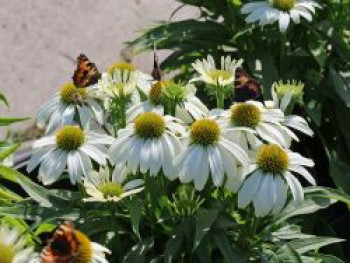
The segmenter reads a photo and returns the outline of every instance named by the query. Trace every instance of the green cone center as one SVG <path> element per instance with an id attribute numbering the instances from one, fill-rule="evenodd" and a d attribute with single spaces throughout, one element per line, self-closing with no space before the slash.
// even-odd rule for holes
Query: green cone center
<path id="1" fill-rule="evenodd" d="M 222 80 L 226 80 L 230 79 L 233 75 L 232 73 L 228 71 L 215 69 L 216 70 L 212 70 L 208 72 L 208 74 L 210 77 L 211 78 L 216 82 L 220 79 Z"/>
<path id="2" fill-rule="evenodd" d="M 77 149 L 84 143 L 85 139 L 85 135 L 83 130 L 76 126 L 65 126 L 58 131 L 56 135 L 56 143 L 58 148 L 68 151 L 76 150 Z"/>
<path id="3" fill-rule="evenodd" d="M 237 103 L 231 107 L 231 120 L 235 126 L 244 127 L 254 128 L 260 123 L 261 119 L 261 112 L 257 106 L 251 104 L 245 103 Z"/>
<path id="4" fill-rule="evenodd" d="M 142 114 L 141 114 L 136 118 L 134 122 L 134 126 L 136 134 L 142 138 L 148 139 L 149 138 L 157 138 L 161 136 L 164 132 L 165 130 L 165 122 L 163 117 L 155 113 L 151 112 L 146 112 Z"/>
<path id="5" fill-rule="evenodd" d="M 113 182 L 107 182 L 99 187 L 99 189 L 105 198 L 112 197 L 119 197 L 123 192 L 123 188 L 120 184 Z"/>
<path id="6" fill-rule="evenodd" d="M 281 174 L 287 170 L 289 163 L 289 159 L 287 154 L 285 150 L 280 147 L 281 146 L 274 144 L 270 144 L 272 145 L 264 145 L 259 148 L 257 154 L 256 158 L 259 169 L 263 170 L 265 172 L 275 174 Z"/>
<path id="7" fill-rule="evenodd" d="M 13 247 L 8 245 L 4 245 L 0 243 L 0 263 L 12 263 L 14 258 L 15 254 Z"/>
<path id="8" fill-rule="evenodd" d="M 295 5 L 295 0 L 272 0 L 272 6 L 280 10 L 287 11 L 291 10 Z"/>
<path id="9" fill-rule="evenodd" d="M 76 104 L 80 102 L 81 100 L 85 99 L 87 95 L 86 88 L 78 88 L 72 83 L 67 83 L 63 85 L 62 86 L 59 92 L 61 98 L 65 103 L 70 104 L 74 103 Z"/>
<path id="10" fill-rule="evenodd" d="M 193 143 L 198 144 L 204 145 L 208 145 L 216 143 L 219 139 L 220 133 L 220 128 L 216 121 L 215 120 L 207 119 L 196 120 L 191 126 L 190 129 L 190 136 Z"/>

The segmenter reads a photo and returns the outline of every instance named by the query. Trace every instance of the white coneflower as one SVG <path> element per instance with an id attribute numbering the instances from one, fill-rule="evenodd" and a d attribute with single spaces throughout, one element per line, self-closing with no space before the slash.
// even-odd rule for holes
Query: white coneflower
<path id="1" fill-rule="evenodd" d="M 61 89 L 55 96 L 40 107 L 36 116 L 37 122 L 39 127 L 43 129 L 47 123 L 46 133 L 52 133 L 57 128 L 61 126 L 73 124 L 74 122 L 78 121 L 81 126 L 85 128 L 89 128 L 92 119 L 96 119 L 99 124 L 102 124 L 104 120 L 103 113 L 103 109 L 96 100 L 97 96 L 97 92 L 96 87 L 92 86 L 84 88 L 78 88 L 72 83 L 67 83 L 61 86 Z"/>
<path id="2" fill-rule="evenodd" d="M 47 262 L 66 262 L 89 263 L 109 263 L 105 256 L 107 254 L 111 254 L 111 251 L 107 248 L 98 243 L 91 241 L 85 234 L 78 230 L 76 230 L 71 222 L 66 222 L 58 227 L 49 243 L 43 250 L 40 257 L 36 263 Z"/>
<path id="3" fill-rule="evenodd" d="M 182 182 L 187 183 L 193 180 L 196 190 L 202 190 L 206 184 L 210 175 L 215 186 L 220 186 L 224 183 L 225 175 L 228 177 L 233 177 L 237 176 L 237 167 L 240 165 L 247 166 L 249 159 L 246 153 L 238 144 L 234 143 L 226 138 L 225 129 L 216 120 L 209 118 L 206 118 L 195 121 L 191 126 L 188 135 L 188 139 L 185 150 L 177 159 L 177 163 L 180 169 L 179 177 Z"/>
<path id="4" fill-rule="evenodd" d="M 230 110 L 223 111 L 218 121 L 230 132 L 230 128 L 240 128 L 239 130 L 235 129 L 230 138 L 238 143 L 246 150 L 252 148 L 256 148 L 260 145 L 262 140 L 271 143 L 279 144 L 285 147 L 288 147 L 290 143 L 290 136 L 294 133 L 282 124 L 285 119 L 283 112 L 281 110 L 277 109 L 266 108 L 262 103 L 254 101 L 248 101 L 243 103 L 237 103 L 232 105 Z M 287 129 L 289 133 L 286 133 Z"/>
<path id="5" fill-rule="evenodd" d="M 289 111 L 290 105 L 293 107 L 294 104 L 298 104 L 302 103 L 303 98 L 303 91 L 304 85 L 300 82 L 298 83 L 293 81 L 285 83 L 280 82 L 273 84 L 271 91 L 272 95 L 273 101 L 266 101 L 267 107 L 274 108 L 279 108 L 285 112 Z M 300 116 L 294 115 L 286 115 L 283 122 L 284 125 L 299 131 L 309 136 L 313 136 L 314 133 L 309 126 L 306 120 Z M 294 139 L 298 141 L 298 138 L 294 134 L 290 134 L 288 129 L 286 132 L 289 133 Z"/>
<path id="6" fill-rule="evenodd" d="M 221 57 L 221 68 L 219 69 L 216 67 L 215 62 L 212 56 L 208 55 L 207 59 L 202 61 L 200 60 L 196 60 L 195 63 L 192 63 L 192 67 L 199 73 L 198 77 L 192 79 L 191 82 L 196 81 L 202 81 L 207 84 L 217 86 L 222 86 L 222 87 L 233 84 L 235 80 L 235 73 L 236 69 L 242 65 L 243 61 L 242 59 L 238 60 L 233 59 L 233 61 L 230 56 L 225 57 Z"/>
<path id="7" fill-rule="evenodd" d="M 34 251 L 34 247 L 28 246 L 26 245 L 26 241 L 24 237 L 22 237 L 18 229 L 2 224 L 0 227 L 0 263 L 25 263 L 30 262 L 38 256 Z"/>
<path id="8" fill-rule="evenodd" d="M 297 173 L 306 179 L 310 184 L 315 185 L 316 183 L 313 177 L 303 166 L 310 167 L 314 166 L 314 162 L 298 154 L 282 148 L 278 145 L 273 144 L 269 145 L 263 145 L 257 150 L 254 162 L 249 169 L 250 172 L 246 178 L 242 186 L 238 192 L 238 206 L 244 208 L 252 202 L 257 216 L 264 216 L 271 212 L 278 213 L 284 206 L 286 202 L 288 185 L 291 191 L 294 200 L 298 205 L 303 201 L 304 195 L 303 189 L 299 181 L 292 173 Z"/>
<path id="9" fill-rule="evenodd" d="M 110 67 L 106 73 L 103 73 L 101 78 L 96 85 L 107 97 L 114 98 L 119 98 L 128 97 L 132 98 L 137 95 L 137 88 L 146 93 L 150 89 L 151 81 L 153 80 L 151 76 L 144 73 L 138 70 L 136 70 L 133 64 L 124 62 L 120 62 L 114 64 Z M 140 98 L 134 98 L 137 102 Z"/>
<path id="10" fill-rule="evenodd" d="M 137 117 L 134 122 L 127 125 L 125 129 L 120 130 L 116 139 L 110 149 L 110 159 L 117 164 L 125 165 L 129 171 L 135 174 L 139 169 L 143 173 L 148 173 L 152 176 L 156 176 L 161 170 L 168 179 L 175 179 L 178 174 L 178 170 L 173 161 L 182 149 L 182 144 L 178 136 L 185 133 L 185 129 L 180 120 L 170 116 L 162 116 L 153 112 L 145 112 Z"/>
<path id="11" fill-rule="evenodd" d="M 175 116 L 185 122 L 188 123 L 208 115 L 209 111 L 205 105 L 195 96 L 196 90 L 195 86 L 191 84 L 184 85 L 176 83 L 170 80 L 165 80 L 154 83 L 148 93 L 147 100 L 135 104 L 129 108 L 126 114 L 128 123 L 132 122 L 139 114 L 146 112 L 155 112 L 162 115 L 164 114 L 165 106 L 169 106 L 169 101 L 175 105 Z"/>
<path id="12" fill-rule="evenodd" d="M 124 185 L 125 177 L 120 173 L 115 173 L 114 172 L 112 176 L 108 168 L 101 168 L 99 172 L 93 170 L 87 177 L 83 178 L 84 182 L 84 186 L 87 193 L 90 197 L 85 198 L 84 201 L 89 202 L 106 202 L 110 201 L 113 202 L 117 202 L 125 198 L 134 194 L 138 193 L 144 189 L 143 185 L 144 181 L 140 179 L 135 179 L 128 182 Z"/>
<path id="13" fill-rule="evenodd" d="M 100 165 L 105 165 L 107 158 L 106 153 L 108 149 L 104 146 L 113 143 L 113 137 L 83 130 L 76 126 L 66 126 L 58 130 L 55 135 L 44 137 L 34 142 L 33 147 L 34 151 L 29 161 L 27 168 L 28 172 L 31 172 L 34 168 L 40 164 L 39 173 L 39 178 L 45 186 L 51 184 L 58 180 L 65 170 L 67 168 L 71 183 L 74 184 L 80 182 L 82 175 L 88 175 L 92 169 L 92 164 L 91 159 L 95 161 Z"/>
<path id="14" fill-rule="evenodd" d="M 316 2 L 312 0 L 266 0 L 264 1 L 258 1 L 250 3 L 244 4 L 241 10 L 241 14 L 249 14 L 246 19 L 246 22 L 249 23 L 259 22 L 260 25 L 264 25 L 271 24 L 278 22 L 280 31 L 285 33 L 292 19 L 296 25 L 300 23 L 301 18 L 303 18 L 310 22 L 312 21 L 312 16 L 315 12 L 315 8 L 321 8 L 321 6 Z"/>

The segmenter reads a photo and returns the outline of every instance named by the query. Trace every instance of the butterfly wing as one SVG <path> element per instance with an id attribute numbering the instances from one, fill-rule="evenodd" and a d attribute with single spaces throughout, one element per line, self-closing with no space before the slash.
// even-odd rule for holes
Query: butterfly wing
<path id="1" fill-rule="evenodd" d="M 65 222 L 65 223 L 59 226 L 55 231 L 52 238 L 49 242 L 47 246 L 45 247 L 40 255 L 40 263 L 71 263 L 76 255 L 78 251 L 78 247 L 79 245 L 78 241 L 75 236 L 74 231 L 74 227 L 73 223 L 69 222 Z"/>
<path id="2" fill-rule="evenodd" d="M 100 76 L 100 74 L 97 69 L 96 65 L 89 60 L 86 55 L 82 54 L 80 54 L 77 59 L 77 67 L 75 71 L 74 72 L 73 78 L 73 82 L 77 87 L 82 88 L 92 85 L 97 83 Z"/>
<path id="3" fill-rule="evenodd" d="M 243 68 L 239 68 L 236 70 L 235 83 L 234 96 L 234 100 L 237 102 L 244 102 L 250 100 L 256 100 L 262 102 L 263 102 L 262 91 L 260 86 L 258 82 L 251 77 Z"/>

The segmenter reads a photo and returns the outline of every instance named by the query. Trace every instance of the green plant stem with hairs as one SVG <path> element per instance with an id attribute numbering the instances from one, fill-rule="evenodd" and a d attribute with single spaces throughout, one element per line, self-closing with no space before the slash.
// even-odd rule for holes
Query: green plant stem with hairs
<path id="1" fill-rule="evenodd" d="M 216 94 L 217 108 L 222 109 L 224 109 L 225 96 L 224 87 L 220 86 L 216 86 Z"/>

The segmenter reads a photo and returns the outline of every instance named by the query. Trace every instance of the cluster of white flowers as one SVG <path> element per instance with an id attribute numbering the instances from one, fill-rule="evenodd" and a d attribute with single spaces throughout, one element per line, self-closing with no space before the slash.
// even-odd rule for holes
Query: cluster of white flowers
<path id="1" fill-rule="evenodd" d="M 77 89 L 72 83 L 66 84 L 55 98 L 40 109 L 37 117 L 39 125 L 48 123 L 46 131 L 47 135 L 34 143 L 34 151 L 28 165 L 29 172 L 39 166 L 39 179 L 45 184 L 51 184 L 68 174 L 72 184 L 79 183 L 84 184 L 88 197 L 85 201 L 117 201 L 143 190 L 145 176 L 154 177 L 163 175 L 170 180 L 178 180 L 182 183 L 193 183 L 195 188 L 200 191 L 207 187 L 221 187 L 238 194 L 238 206 L 243 209 L 252 202 L 257 216 L 263 216 L 281 211 L 285 205 L 289 189 L 295 202 L 300 203 L 303 199 L 303 188 L 295 174 L 299 174 L 310 183 L 314 185 L 315 181 L 305 167 L 313 167 L 313 161 L 289 150 L 292 140 L 298 141 L 298 137 L 293 130 L 309 135 L 313 134 L 305 119 L 299 116 L 289 115 L 285 112 L 294 95 L 288 92 L 281 96 L 276 89 L 284 83 L 276 83 L 272 89 L 273 101 L 258 102 L 252 101 L 233 103 L 229 109 L 208 109 L 196 96 L 195 82 L 202 81 L 212 88 L 215 95 L 225 96 L 224 89 L 234 85 L 236 69 L 242 65 L 242 60 L 233 60 L 229 57 L 221 58 L 221 68 L 216 67 L 213 57 L 209 56 L 205 61 L 198 60 L 192 65 L 198 74 L 189 84 L 177 83 L 171 80 L 154 81 L 149 75 L 136 70 L 132 65 L 125 63 L 114 64 L 101 78 L 98 83 L 83 89 L 79 87 L 80 101 L 73 100 L 71 89 Z M 109 117 L 119 123 L 114 135 L 107 127 L 114 125 Z M 224 97 L 219 97 L 218 104 L 222 106 Z M 97 165 L 101 168 L 99 172 L 93 170 Z M 95 127 L 100 133 L 91 131 Z M 114 104 L 122 103 L 123 107 Z"/>

